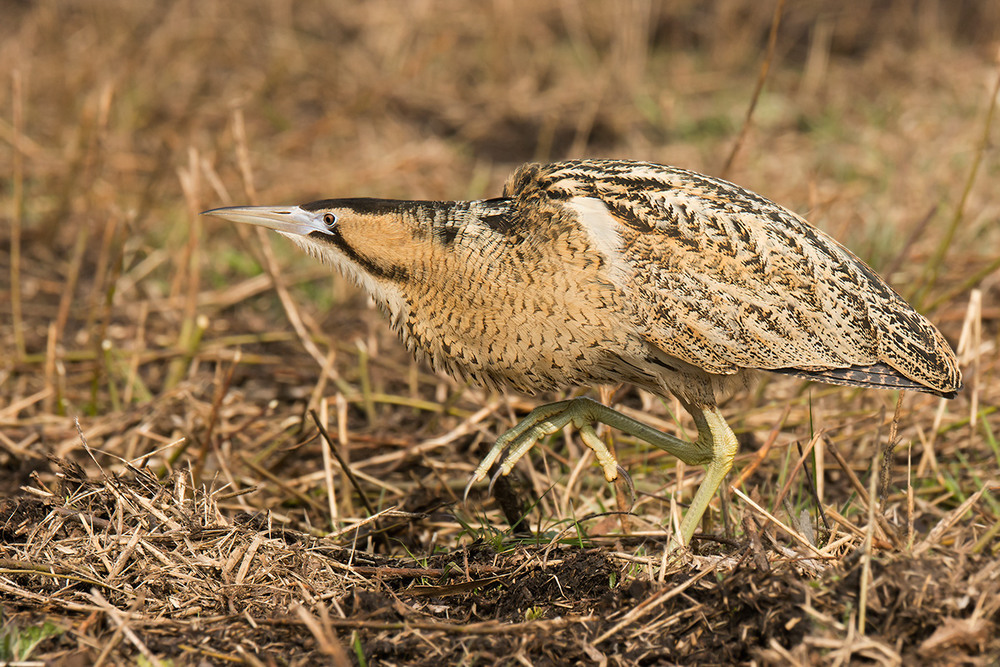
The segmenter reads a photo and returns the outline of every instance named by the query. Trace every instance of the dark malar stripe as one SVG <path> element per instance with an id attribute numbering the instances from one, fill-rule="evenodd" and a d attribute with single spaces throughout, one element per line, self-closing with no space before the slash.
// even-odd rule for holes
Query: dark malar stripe
<path id="1" fill-rule="evenodd" d="M 308 237 L 316 241 L 333 245 L 352 261 L 359 265 L 363 270 L 374 277 L 397 283 L 407 282 L 410 276 L 408 270 L 398 265 L 387 265 L 379 263 L 357 252 L 343 237 L 338 228 L 335 226 L 327 232 L 316 231 L 310 232 Z"/>

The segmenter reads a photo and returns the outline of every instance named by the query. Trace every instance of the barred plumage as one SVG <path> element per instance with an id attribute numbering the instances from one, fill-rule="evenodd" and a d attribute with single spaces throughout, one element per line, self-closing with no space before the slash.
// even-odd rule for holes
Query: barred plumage
<path id="1" fill-rule="evenodd" d="M 600 200 L 618 224 L 620 263 L 627 274 L 628 301 L 639 306 L 645 337 L 660 350 L 713 374 L 734 374 L 746 368 L 777 371 L 835 383 L 905 388 L 952 396 L 962 383 L 953 352 L 938 330 L 908 305 L 855 255 L 790 211 L 736 185 L 692 172 L 648 163 L 596 160 L 524 167 L 511 177 L 506 195 L 535 206 L 545 200 L 565 203 L 588 197 Z"/>
<path id="2" fill-rule="evenodd" d="M 568 385 L 630 382 L 657 393 L 676 395 L 695 418 L 700 437 L 693 444 L 655 431 L 602 406 L 579 400 L 541 408 L 500 439 L 473 477 L 480 479 L 508 445 L 512 452 L 500 466 L 503 474 L 543 435 L 572 421 L 597 455 L 609 481 L 617 476 L 617 464 L 593 433 L 592 421 L 603 421 L 649 441 L 691 463 L 708 463 L 708 473 L 682 525 L 682 541 L 689 542 L 708 502 L 731 465 L 737 443 L 715 406 L 733 390 L 749 385 L 757 371 L 772 371 L 831 383 L 916 390 L 952 397 L 962 384 L 955 356 L 942 335 L 848 250 L 788 210 L 731 183 L 692 172 L 651 163 L 616 160 L 587 160 L 522 166 L 508 180 L 501 198 L 464 203 L 336 198 L 288 208 L 254 207 L 218 209 L 207 213 L 273 228 L 360 283 L 383 308 L 410 350 L 427 356 L 433 365 L 492 386 L 509 386 L 528 392 Z"/>

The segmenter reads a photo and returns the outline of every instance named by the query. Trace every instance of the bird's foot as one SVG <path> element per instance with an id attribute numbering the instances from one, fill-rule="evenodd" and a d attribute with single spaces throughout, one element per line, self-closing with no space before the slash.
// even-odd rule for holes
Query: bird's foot
<path id="1" fill-rule="evenodd" d="M 501 435 L 491 449 L 477 467 L 465 489 L 464 497 L 467 497 L 472 485 L 485 479 L 491 467 L 499 460 L 499 466 L 490 483 L 490 490 L 497 477 L 508 474 L 522 457 L 542 438 L 557 432 L 572 422 L 578 429 L 585 445 L 593 451 L 607 481 L 613 482 L 623 474 L 634 500 L 634 485 L 603 441 L 596 435 L 589 409 L 595 403 L 587 399 L 572 399 L 541 406 L 532 411 L 514 427 Z"/>

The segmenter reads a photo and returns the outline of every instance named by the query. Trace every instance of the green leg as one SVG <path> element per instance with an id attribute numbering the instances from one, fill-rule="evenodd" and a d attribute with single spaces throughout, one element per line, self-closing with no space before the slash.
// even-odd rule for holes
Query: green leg
<path id="1" fill-rule="evenodd" d="M 682 520 L 680 528 L 682 540 L 686 546 L 690 543 L 712 498 L 721 485 L 732 466 L 739 446 L 735 436 L 716 407 L 701 409 L 685 405 L 695 420 L 699 433 L 697 442 L 709 457 L 706 468 L 706 474 Z M 672 451 L 666 447 L 660 447 L 688 463 L 695 463 Z M 650 441 L 653 445 L 660 446 L 656 443 Z"/>
<path id="2" fill-rule="evenodd" d="M 593 450 L 608 482 L 617 479 L 620 468 L 613 456 L 593 430 L 593 423 L 603 423 L 664 450 L 690 465 L 707 465 L 706 475 L 681 523 L 681 539 L 685 545 L 689 544 L 709 503 L 731 467 L 738 447 L 737 440 L 716 407 L 702 408 L 684 404 L 694 418 L 699 432 L 696 442 L 688 442 L 662 432 L 586 397 L 539 406 L 513 428 L 501 435 L 475 471 L 466 489 L 466 495 L 473 484 L 484 479 L 492 465 L 507 451 L 507 455 L 501 459 L 499 474 L 507 475 L 517 462 L 541 439 L 558 431 L 571 422 L 577 427 L 585 444 Z"/>

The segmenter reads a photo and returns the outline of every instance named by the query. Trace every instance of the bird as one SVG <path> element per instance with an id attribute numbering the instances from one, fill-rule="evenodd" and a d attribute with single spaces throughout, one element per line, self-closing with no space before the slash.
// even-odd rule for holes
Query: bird
<path id="1" fill-rule="evenodd" d="M 584 396 L 539 406 L 498 439 L 472 475 L 469 485 L 483 480 L 496 462 L 503 476 L 541 439 L 572 423 L 611 483 L 625 472 L 594 429 L 600 422 L 664 450 L 688 464 L 705 466 L 705 474 L 679 526 L 679 541 L 689 546 L 711 501 L 732 465 L 739 446 L 718 405 L 735 392 L 750 388 L 764 371 L 832 384 L 923 392 L 953 399 L 963 382 L 956 356 L 944 336 L 855 254 L 795 213 L 738 185 L 693 171 L 649 162 L 614 159 L 585 159 L 519 166 L 507 179 L 500 197 L 470 201 L 429 201 L 364 198 L 326 199 L 293 206 L 218 207 L 203 214 L 272 229 L 354 281 L 380 306 L 407 348 L 434 368 L 493 389 L 511 388 L 526 393 L 576 386 L 629 383 L 661 397 L 674 396 L 695 421 L 697 437 L 690 441 L 661 431 Z"/>

